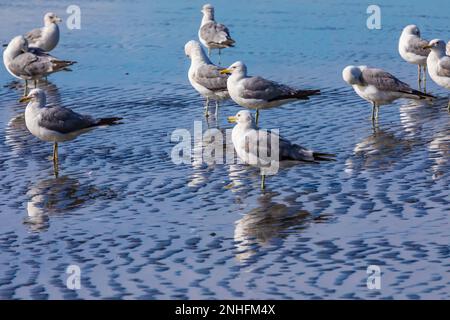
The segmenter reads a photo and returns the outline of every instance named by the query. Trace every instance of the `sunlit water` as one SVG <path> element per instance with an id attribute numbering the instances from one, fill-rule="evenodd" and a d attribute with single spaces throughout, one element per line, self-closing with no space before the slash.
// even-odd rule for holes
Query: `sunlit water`
<path id="1" fill-rule="evenodd" d="M 315 165 L 301 164 L 282 168 L 276 176 L 268 177 L 266 192 L 259 191 L 260 178 L 256 169 L 237 164 L 204 165 L 195 161 L 189 165 L 176 165 L 170 160 L 172 131 L 178 128 L 193 129 L 195 120 L 203 121 L 204 131 L 208 127 L 203 117 L 202 100 L 187 82 L 188 61 L 183 52 L 184 42 L 197 37 L 201 5 L 200 1 L 76 1 L 82 12 L 82 30 L 68 30 L 63 24 L 60 45 L 52 52 L 60 58 L 78 60 L 71 73 L 53 75 L 46 87 L 49 103 L 66 105 L 84 114 L 125 117 L 122 125 L 98 129 L 60 146 L 60 176 L 55 180 L 50 159 L 51 145 L 32 137 L 24 126 L 23 106 L 17 102 L 23 88 L 3 69 L 0 75 L 0 298 L 13 298 L 177 298 L 298 298 L 450 298 L 449 176 L 450 118 L 446 108 L 448 92 L 429 81 L 427 90 L 441 97 L 434 105 L 403 101 L 381 108 L 379 125 L 372 127 L 369 107 L 341 79 L 341 69 L 348 64 L 366 64 L 386 69 L 416 87 L 416 67 L 402 61 L 397 51 L 397 40 L 404 24 L 417 23 L 426 38 L 448 38 L 448 1 L 378 2 L 382 10 L 382 30 L 366 29 L 366 4 L 355 1 L 286 1 L 249 3 L 241 1 L 214 1 L 217 19 L 227 23 L 238 46 L 223 51 L 223 65 L 239 60 L 246 62 L 251 74 L 258 74 L 295 86 L 322 89 L 322 95 L 309 101 L 261 112 L 261 125 L 265 128 L 279 128 L 282 136 L 311 148 L 337 154 L 337 161 Z M 66 19 L 66 4 L 56 1 L 19 1 L 0 5 L 0 40 L 4 43 L 16 35 L 40 24 L 43 13 L 51 9 Z M 72 263 L 81 267 L 81 291 L 66 289 L 66 267 Z M 375 264 L 382 270 L 381 290 L 368 290 L 366 267 Z M 230 101 L 221 108 L 219 120 L 209 126 L 227 129 L 226 117 L 241 109 Z"/>

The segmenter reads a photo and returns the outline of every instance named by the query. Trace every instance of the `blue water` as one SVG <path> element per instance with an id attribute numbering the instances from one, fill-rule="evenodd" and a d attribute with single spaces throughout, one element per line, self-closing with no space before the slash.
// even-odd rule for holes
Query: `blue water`
<path id="1" fill-rule="evenodd" d="M 383 68 L 416 87 L 416 67 L 403 61 L 397 51 L 397 42 L 403 26 L 415 22 L 421 29 L 424 37 L 450 39 L 448 28 L 448 1 L 380 1 L 382 30 L 368 30 L 366 24 L 368 3 L 356 1 L 214 1 L 217 21 L 227 23 L 237 47 L 223 51 L 222 64 L 243 60 L 251 73 L 302 88 L 321 88 L 322 95 L 311 100 L 261 112 L 261 127 L 279 130 L 284 137 L 310 148 L 335 153 L 338 161 L 316 165 L 289 165 L 267 179 L 265 192 L 260 191 L 258 170 L 241 164 L 203 164 L 175 165 L 169 157 L 174 144 L 169 137 L 177 127 L 192 130 L 195 120 L 202 121 L 205 130 L 208 126 L 203 116 L 202 100 L 186 80 L 189 63 L 182 50 L 187 40 L 196 39 L 203 1 L 80 1 L 82 30 L 69 30 L 62 24 L 60 45 L 51 53 L 61 58 L 79 61 L 70 73 L 53 74 L 41 87 L 47 91 L 49 104 L 60 104 L 91 115 L 124 117 L 123 125 L 93 131 L 60 146 L 60 176 L 55 180 L 50 159 L 52 146 L 31 136 L 23 122 L 24 105 L 17 103 L 23 88 L 3 68 L 0 74 L 0 239 L 0 299 L 122 298 L 127 299 L 316 299 L 320 298 L 449 299 L 450 272 L 449 195 L 450 114 L 446 111 L 448 92 L 429 81 L 426 89 L 440 98 L 432 105 L 411 101 L 400 101 L 381 108 L 378 125 L 371 126 L 369 105 L 357 96 L 341 79 L 341 71 L 347 64 L 363 64 Z M 2 43 L 41 24 L 43 13 L 52 10 L 66 20 L 66 4 L 59 1 L 20 1 L 0 3 L 0 39 Z M 225 118 L 241 109 L 229 101 L 221 107 L 219 120 L 209 122 L 210 127 L 231 128 Z M 78 265 L 81 270 L 81 290 L 71 290 L 66 287 L 67 265 Z M 368 265 L 381 267 L 381 290 L 369 290 L 366 285 Z"/>

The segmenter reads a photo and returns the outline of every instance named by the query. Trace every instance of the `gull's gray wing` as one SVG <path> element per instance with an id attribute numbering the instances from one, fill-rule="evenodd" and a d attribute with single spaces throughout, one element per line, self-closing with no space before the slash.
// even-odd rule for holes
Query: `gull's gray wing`
<path id="1" fill-rule="evenodd" d="M 260 159 L 270 160 L 282 161 L 285 160 L 292 160 L 312 162 L 316 160 L 314 156 L 314 152 L 299 145 L 291 143 L 290 141 L 283 138 L 271 131 L 265 130 L 252 130 L 251 133 L 246 135 L 245 144 L 245 151 L 252 156 L 256 156 Z M 275 154 L 272 154 L 272 145 L 272 139 L 278 139 L 278 158 L 275 158 Z M 257 149 L 255 146 L 257 143 Z"/>
<path id="2" fill-rule="evenodd" d="M 242 83 L 243 87 L 242 97 L 245 99 L 259 99 L 263 100 L 270 101 L 276 100 L 277 97 L 289 95 L 289 93 L 293 93 L 295 90 L 287 86 L 265 79 L 261 77 L 250 77 L 245 79 Z"/>
<path id="3" fill-rule="evenodd" d="M 26 76 L 30 77 L 43 75 L 49 72 L 51 68 L 51 63 L 48 57 L 42 56 L 44 57 L 38 56 L 30 52 L 25 53 L 21 54 L 12 60 L 9 66 L 10 70 L 15 74 L 19 76 Z"/>
<path id="4" fill-rule="evenodd" d="M 42 110 L 38 123 L 40 127 L 41 126 L 49 130 L 55 131 L 64 134 L 70 133 L 89 128 L 96 124 L 96 120 L 89 116 L 79 114 L 67 108 L 61 107 L 55 106 L 57 107 L 47 107 Z"/>
<path id="5" fill-rule="evenodd" d="M 362 70 L 361 77 L 364 84 L 370 85 L 374 85 L 377 89 L 385 91 L 401 92 L 408 93 L 412 93 L 412 88 L 407 84 L 401 81 L 391 74 L 387 72 L 380 69 L 372 68 L 366 68 Z"/>
<path id="6" fill-rule="evenodd" d="M 221 68 L 212 64 L 203 65 L 198 68 L 193 74 L 193 79 L 198 83 L 204 87 L 210 90 L 215 91 L 223 91 L 227 90 L 227 81 L 228 75 L 220 73 Z"/>
<path id="7" fill-rule="evenodd" d="M 449 56 L 445 56 L 445 57 L 440 58 L 438 64 L 437 73 L 439 76 L 446 77 L 450 77 L 450 58 Z"/>
<path id="8" fill-rule="evenodd" d="M 42 32 L 43 32 L 41 28 L 36 28 L 25 34 L 25 37 L 30 44 L 31 44 L 38 40 L 42 37 Z"/>
<path id="9" fill-rule="evenodd" d="M 429 49 L 424 49 L 424 47 L 428 45 L 429 41 L 422 39 L 419 37 L 411 37 L 406 48 L 406 51 L 413 53 L 420 56 L 428 56 L 431 50 Z"/>
<path id="10" fill-rule="evenodd" d="M 209 44 L 215 44 L 231 46 L 235 41 L 231 39 L 228 28 L 224 25 L 212 21 L 203 25 L 200 30 L 200 34 L 201 38 Z"/>

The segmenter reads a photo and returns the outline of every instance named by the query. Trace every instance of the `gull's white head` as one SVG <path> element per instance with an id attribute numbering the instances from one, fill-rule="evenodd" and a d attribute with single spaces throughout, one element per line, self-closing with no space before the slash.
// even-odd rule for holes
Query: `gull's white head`
<path id="1" fill-rule="evenodd" d="M 193 58 L 202 54 L 203 49 L 201 47 L 200 43 L 194 40 L 191 40 L 186 43 L 184 48 L 186 56 L 192 59 Z"/>
<path id="2" fill-rule="evenodd" d="M 25 37 L 21 35 L 13 38 L 9 43 L 6 49 L 5 50 L 5 54 L 10 55 L 12 59 L 13 58 L 25 52 L 28 52 L 28 42 L 25 38 Z"/>
<path id="3" fill-rule="evenodd" d="M 403 29 L 402 34 L 411 35 L 415 35 L 419 37 L 420 37 L 420 32 L 419 28 L 415 25 L 412 24 L 407 26 Z"/>
<path id="4" fill-rule="evenodd" d="M 58 23 L 62 22 L 62 19 L 56 15 L 56 14 L 52 12 L 49 12 L 44 15 L 44 25 L 47 26 L 52 24 L 53 23 L 57 24 Z"/>
<path id="5" fill-rule="evenodd" d="M 247 110 L 241 110 L 234 116 L 232 116 L 228 117 L 228 122 L 232 123 L 236 123 L 239 125 L 244 125 L 246 126 L 253 125 L 253 118 L 251 112 Z"/>
<path id="6" fill-rule="evenodd" d="M 224 74 L 224 73 L 233 75 L 234 74 L 245 76 L 247 75 L 247 69 L 246 65 L 242 62 L 240 61 L 238 61 L 234 63 L 227 68 L 222 70 L 221 73 Z"/>
<path id="7" fill-rule="evenodd" d="M 446 52 L 446 43 L 442 40 L 438 39 L 434 39 L 430 41 L 428 45 L 423 48 L 425 49 L 430 48 L 431 50 L 436 52 L 445 54 Z"/>
<path id="8" fill-rule="evenodd" d="M 26 102 L 32 103 L 37 102 L 38 102 L 40 106 L 45 106 L 46 102 L 46 96 L 44 90 L 38 88 L 36 89 L 32 89 L 26 97 L 22 97 L 19 101 L 23 103 Z"/>
<path id="9" fill-rule="evenodd" d="M 344 81 L 351 85 L 353 85 L 361 83 L 361 67 L 353 66 L 352 65 L 344 68 L 342 72 L 342 76 Z"/>
<path id="10" fill-rule="evenodd" d="M 202 15 L 207 15 L 213 17 L 214 17 L 214 7 L 210 4 L 207 4 L 203 5 L 201 12 L 204 14 Z"/>

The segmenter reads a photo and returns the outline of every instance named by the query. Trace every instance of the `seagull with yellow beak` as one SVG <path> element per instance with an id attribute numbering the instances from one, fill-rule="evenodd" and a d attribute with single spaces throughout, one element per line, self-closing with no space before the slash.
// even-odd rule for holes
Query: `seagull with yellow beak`
<path id="1" fill-rule="evenodd" d="M 285 85 L 256 76 L 247 76 L 247 66 L 239 60 L 220 72 L 230 75 L 227 81 L 227 86 L 230 96 L 234 102 L 243 107 L 251 109 L 256 109 L 256 125 L 258 124 L 259 112 L 260 109 L 267 109 L 280 106 L 287 103 L 299 100 L 309 100 L 309 96 L 320 94 L 320 90 L 298 90 Z"/>

